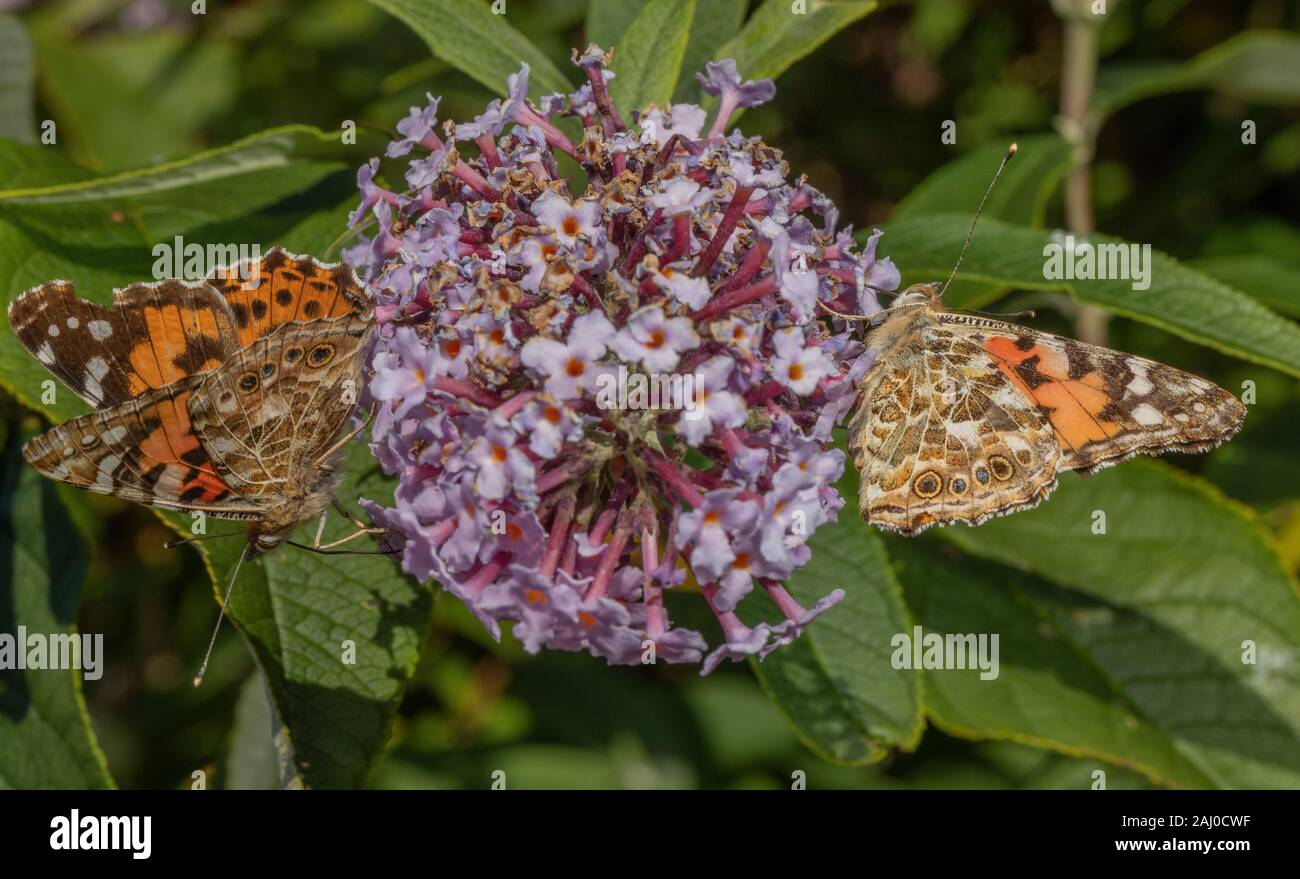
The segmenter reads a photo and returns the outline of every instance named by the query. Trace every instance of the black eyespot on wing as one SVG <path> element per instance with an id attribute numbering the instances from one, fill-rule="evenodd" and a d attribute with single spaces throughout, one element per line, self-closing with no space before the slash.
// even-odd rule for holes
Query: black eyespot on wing
<path id="1" fill-rule="evenodd" d="M 309 366 L 316 367 L 322 366 L 329 362 L 334 353 L 334 346 L 327 343 L 321 343 L 311 349 L 307 357 L 307 362 Z"/>
<path id="2" fill-rule="evenodd" d="M 976 479 L 983 485 L 988 484 L 990 478 L 989 471 L 984 467 L 980 467 L 976 469 L 975 474 Z"/>
<path id="3" fill-rule="evenodd" d="M 237 385 L 240 390 L 245 393 L 249 393 L 253 391 L 258 387 L 259 379 L 255 373 L 249 372 L 241 375 L 237 381 Z"/>
<path id="4" fill-rule="evenodd" d="M 993 455 L 988 459 L 989 466 L 995 478 L 1001 481 L 1005 481 L 1011 477 L 1014 471 L 1014 468 L 1008 459 L 1001 455 Z"/>
<path id="5" fill-rule="evenodd" d="M 265 380 L 270 379 L 274 374 L 276 370 L 275 364 L 268 362 L 261 367 L 261 377 Z"/>
<path id="6" fill-rule="evenodd" d="M 917 476 L 913 483 L 913 492 L 918 496 L 924 499 L 932 498 L 938 494 L 942 486 L 942 480 L 933 470 L 928 470 Z"/>
<path id="7" fill-rule="evenodd" d="M 303 352 L 301 348 L 293 347 L 286 350 L 283 356 L 284 361 L 291 364 L 297 362 L 301 357 Z"/>
<path id="8" fill-rule="evenodd" d="M 319 301 L 312 299 L 303 303 L 302 310 L 305 317 L 310 318 L 315 318 L 320 312 L 321 306 Z"/>
<path id="9" fill-rule="evenodd" d="M 281 306 L 286 306 L 290 305 L 293 299 L 292 293 L 286 289 L 280 289 L 275 294 L 276 302 Z"/>
<path id="10" fill-rule="evenodd" d="M 258 320 L 264 319 L 268 311 L 267 303 L 261 299 L 254 299 L 251 304 L 251 307 L 254 318 Z"/>

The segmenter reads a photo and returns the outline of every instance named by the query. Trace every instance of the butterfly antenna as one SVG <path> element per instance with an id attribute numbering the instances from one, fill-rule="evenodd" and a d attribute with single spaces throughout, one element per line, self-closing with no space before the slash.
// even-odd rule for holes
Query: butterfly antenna
<path id="1" fill-rule="evenodd" d="M 1012 143 L 1004 156 L 998 169 L 981 199 L 956 262 L 950 274 L 940 290 L 940 297 L 945 292 L 947 287 L 956 275 L 963 258 L 972 239 L 975 228 L 986 202 L 1003 170 L 1016 153 L 1018 148 L 1017 143 Z"/>
<path id="2" fill-rule="evenodd" d="M 247 559 L 251 543 L 242 551 L 231 577 L 221 606 L 218 620 L 214 628 L 208 647 L 201 665 L 193 681 L 193 686 L 197 688 L 201 684 L 207 669 L 211 654 L 228 606 L 239 571 L 243 563 Z"/>

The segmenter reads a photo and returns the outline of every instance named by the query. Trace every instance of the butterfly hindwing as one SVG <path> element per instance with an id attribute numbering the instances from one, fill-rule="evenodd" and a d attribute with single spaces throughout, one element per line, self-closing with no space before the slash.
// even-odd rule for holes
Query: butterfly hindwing
<path id="1" fill-rule="evenodd" d="M 308 477 L 317 458 L 341 436 L 361 388 L 360 355 L 370 323 L 357 315 L 301 324 L 289 324 L 249 345 L 199 384 L 189 405 L 196 433 L 226 479 L 242 493 L 255 496 L 287 494 L 291 482 Z"/>
<path id="2" fill-rule="evenodd" d="M 30 441 L 24 449 L 24 458 L 44 476 L 95 492 L 165 509 L 202 510 L 223 518 L 257 518 L 262 508 L 254 501 L 240 496 L 222 478 L 191 427 L 186 406 L 201 376 L 192 376 L 163 389 L 150 390 L 114 408 L 95 412 L 64 422 Z"/>
<path id="3" fill-rule="evenodd" d="M 863 401 L 848 427 L 850 449 L 862 478 L 859 497 L 860 513 L 870 523 L 906 534 L 916 534 L 930 526 L 955 521 L 977 524 L 987 518 L 1036 504 L 1055 488 L 1060 451 L 1046 418 L 1008 383 L 988 354 L 958 334 L 935 328 L 927 331 L 925 350 L 903 347 L 864 382 Z"/>

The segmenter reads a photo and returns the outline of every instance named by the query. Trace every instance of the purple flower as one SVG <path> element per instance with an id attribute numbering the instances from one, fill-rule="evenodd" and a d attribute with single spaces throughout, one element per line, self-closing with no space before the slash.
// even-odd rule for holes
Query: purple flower
<path id="1" fill-rule="evenodd" d="M 580 236 L 590 239 L 595 237 L 599 229 L 600 207 L 594 200 L 582 199 L 572 204 L 565 198 L 552 191 L 547 191 L 533 203 L 532 211 L 543 227 L 549 227 L 558 240 L 567 247 L 574 248 L 577 244 Z"/>
<path id="2" fill-rule="evenodd" d="M 797 327 L 788 327 L 773 333 L 773 344 L 776 356 L 772 360 L 770 369 L 775 379 L 802 397 L 812 393 L 821 379 L 838 372 L 833 362 L 820 346 L 806 344 L 803 330 Z"/>
<path id="3" fill-rule="evenodd" d="M 408 156 L 402 196 L 380 185 L 377 160 L 360 168 L 354 226 L 373 215 L 378 228 L 346 251 L 377 302 L 377 331 L 366 398 L 376 404 L 371 449 L 397 484 L 392 504 L 362 503 L 415 578 L 436 581 L 471 609 L 495 637 L 505 622 L 527 650 L 583 650 L 612 663 L 689 662 L 709 672 L 725 659 L 760 658 L 793 639 L 843 596 L 838 590 L 804 609 L 779 585 L 810 559 L 809 537 L 844 505 L 834 486 L 844 467 L 844 453 L 828 447 L 832 427 L 846 415 L 871 359 L 849 327 L 826 311 L 876 310 L 875 291 L 897 285 L 897 269 L 876 255 L 878 232 L 859 250 L 831 202 L 801 179 L 792 181 L 780 151 L 737 131 L 721 136 L 733 112 L 771 98 L 771 82 L 743 82 L 731 61 L 710 64 L 701 82 L 720 102 L 711 125 L 699 106 L 614 107 L 605 52 L 593 46 L 576 59 L 587 82 L 574 93 L 528 102 L 528 67 L 509 78 L 508 93 L 471 122 L 443 125 L 454 137 L 438 136 L 436 99 L 401 120 L 390 157 Z M 711 652 L 703 633 L 673 625 L 663 597 L 689 580 L 697 584 L 724 638 Z M 748 626 L 736 614 L 739 605 L 762 599 L 781 609 L 781 623 Z M 551 121 L 564 115 L 581 117 L 585 135 L 574 145 Z M 570 156 L 585 172 L 585 190 L 561 175 Z M 607 405 L 608 378 L 624 382 L 617 405 Z"/>
<path id="4" fill-rule="evenodd" d="M 561 399 L 577 398 L 586 390 L 590 390 L 598 372 L 594 364 L 606 354 L 608 339 L 616 332 L 606 317 L 598 312 L 588 312 L 575 319 L 567 342 L 538 337 L 531 339 L 522 347 L 521 358 L 524 365 L 545 376 L 545 391 Z"/>
<path id="5" fill-rule="evenodd" d="M 676 368 L 682 352 L 698 347 L 700 340 L 691 320 L 686 317 L 668 318 L 660 306 L 646 306 L 629 315 L 625 325 L 615 333 L 612 345 L 614 351 L 625 360 L 641 363 L 649 370 L 657 372 L 666 372 Z"/>
<path id="6" fill-rule="evenodd" d="M 771 79 L 742 82 L 733 59 L 725 59 L 718 62 L 707 62 L 705 73 L 697 73 L 696 77 L 704 91 L 708 94 L 720 97 L 720 106 L 713 126 L 707 136 L 715 137 L 721 134 L 735 109 L 757 106 L 771 100 L 775 94 L 775 85 Z"/>
<path id="7" fill-rule="evenodd" d="M 431 146 L 430 135 L 435 142 L 437 138 L 435 130 L 439 98 L 426 94 L 427 102 L 425 107 L 411 107 L 408 116 L 398 122 L 396 128 L 402 136 L 399 140 L 390 143 L 386 153 L 388 157 L 393 158 L 407 155 L 416 145 Z"/>

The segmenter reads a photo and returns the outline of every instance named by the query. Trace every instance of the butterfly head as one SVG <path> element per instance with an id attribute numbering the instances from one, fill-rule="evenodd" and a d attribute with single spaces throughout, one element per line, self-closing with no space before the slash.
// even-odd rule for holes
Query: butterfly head
<path id="1" fill-rule="evenodd" d="M 282 543 L 287 535 L 281 529 L 269 530 L 259 527 L 260 523 L 254 523 L 249 526 L 247 538 L 248 542 L 248 558 L 255 558 L 276 548 Z"/>
<path id="2" fill-rule="evenodd" d="M 912 284 L 903 293 L 899 294 L 889 306 L 889 310 L 900 309 L 919 306 L 925 306 L 935 308 L 941 307 L 941 289 L 938 283 Z"/>

